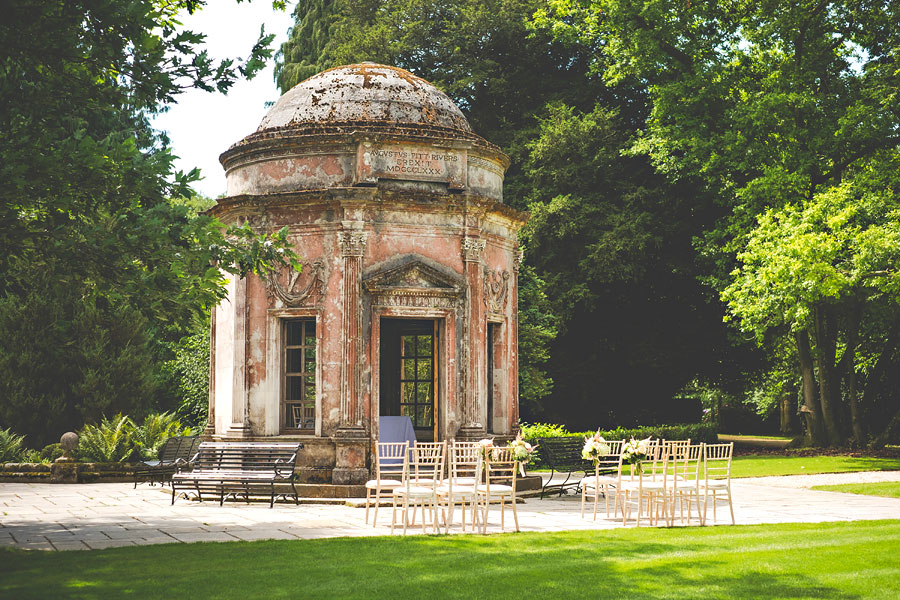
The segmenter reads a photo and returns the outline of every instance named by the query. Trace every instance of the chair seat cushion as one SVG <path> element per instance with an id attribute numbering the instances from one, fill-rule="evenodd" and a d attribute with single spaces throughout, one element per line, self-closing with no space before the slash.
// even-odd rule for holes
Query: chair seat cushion
<path id="1" fill-rule="evenodd" d="M 406 487 L 402 487 L 398 488 L 393 491 L 393 496 L 404 496 L 420 498 L 425 497 L 431 497 L 435 494 L 436 490 L 431 487 L 421 486 L 414 486 Z"/>
<path id="2" fill-rule="evenodd" d="M 581 479 L 580 486 L 592 489 L 597 486 L 603 487 L 614 486 L 618 481 L 618 476 L 604 476 L 602 475 L 598 477 L 592 476 Z"/>
<path id="3" fill-rule="evenodd" d="M 370 480 L 366 482 L 365 487 L 369 489 L 374 489 L 379 487 L 384 488 L 394 488 L 402 486 L 404 484 L 400 481 L 396 480 L 381 479 L 383 480 Z"/>
<path id="4" fill-rule="evenodd" d="M 508 494 L 513 492 L 514 488 L 511 486 L 499 484 L 494 484 L 490 486 L 490 492 L 493 494 Z M 480 493 L 488 493 L 488 486 L 484 485 L 478 485 L 476 490 Z"/>

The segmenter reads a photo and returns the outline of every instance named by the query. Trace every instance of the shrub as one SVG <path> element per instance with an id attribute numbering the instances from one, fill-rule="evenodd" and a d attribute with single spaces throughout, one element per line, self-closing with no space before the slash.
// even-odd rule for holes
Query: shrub
<path id="1" fill-rule="evenodd" d="M 611 440 L 636 438 L 641 439 L 649 437 L 665 439 L 690 439 L 695 443 L 716 443 L 718 440 L 715 425 L 702 423 L 700 424 L 678 424 L 624 428 L 620 427 L 613 430 L 600 430 L 601 435 L 606 439 Z M 561 425 L 546 424 L 522 425 L 522 436 L 531 443 L 536 443 L 539 437 L 585 437 L 594 435 L 596 430 L 581 432 L 569 432 Z"/>
<path id="2" fill-rule="evenodd" d="M 13 462 L 18 461 L 22 450 L 22 444 L 24 439 L 24 435 L 17 435 L 9 428 L 4 430 L 0 429 L 0 463 Z"/>
<path id="3" fill-rule="evenodd" d="M 118 414 L 110 420 L 104 417 L 99 425 L 85 425 L 79 433 L 79 441 L 78 450 L 82 460 L 88 462 L 125 462 L 131 457 L 135 448 L 131 437 L 135 426 L 130 418 L 121 414 Z"/>
<path id="4" fill-rule="evenodd" d="M 41 451 L 36 450 L 32 449 L 25 449 L 21 454 L 17 462 L 24 463 L 43 463 L 48 464 L 52 461 L 43 457 Z"/>
<path id="5" fill-rule="evenodd" d="M 178 417 L 172 413 L 165 412 L 147 415 L 142 425 L 134 427 L 131 433 L 131 440 L 136 451 L 145 459 L 155 458 L 163 442 L 170 437 L 185 435 L 194 435 L 195 431 L 191 427 L 182 425 Z"/>
<path id="6" fill-rule="evenodd" d="M 54 443 L 46 446 L 40 451 L 40 462 L 52 462 L 63 455 L 64 453 L 60 443 Z M 77 456 L 77 447 L 75 453 Z"/>

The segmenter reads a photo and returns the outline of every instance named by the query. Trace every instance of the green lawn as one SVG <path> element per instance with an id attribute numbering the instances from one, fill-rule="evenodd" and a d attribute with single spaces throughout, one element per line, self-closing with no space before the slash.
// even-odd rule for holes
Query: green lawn
<path id="1" fill-rule="evenodd" d="M 900 482 L 876 482 L 874 483 L 851 484 L 829 485 L 815 486 L 811 489 L 856 494 L 888 497 L 893 498 L 900 498 Z"/>
<path id="2" fill-rule="evenodd" d="M 0 597 L 21 600 L 32 598 L 444 598 L 629 598 L 702 598 L 706 600 L 743 598 L 816 599 L 861 598 L 894 600 L 900 596 L 900 521 L 663 529 L 649 528 L 586 532 L 532 533 L 479 536 L 442 536 L 219 543 L 134 547 L 85 552 L 0 551 Z"/>
<path id="3" fill-rule="evenodd" d="M 900 470 L 900 459 L 841 456 L 814 456 L 808 457 L 768 455 L 743 455 L 734 458 L 732 464 L 732 477 L 759 477 L 763 476 L 872 471 Z"/>

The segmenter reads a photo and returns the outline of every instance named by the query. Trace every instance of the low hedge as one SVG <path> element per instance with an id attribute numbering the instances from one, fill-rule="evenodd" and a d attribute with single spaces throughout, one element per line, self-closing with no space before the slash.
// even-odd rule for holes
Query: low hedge
<path id="1" fill-rule="evenodd" d="M 607 440 L 627 440 L 633 437 L 638 440 L 650 437 L 671 440 L 680 440 L 689 439 L 694 443 L 718 443 L 718 438 L 715 424 L 675 424 L 626 428 L 621 427 L 611 430 L 601 430 L 600 434 Z M 583 438 L 594 435 L 597 431 L 577 432 L 568 432 L 565 427 L 561 425 L 541 423 L 530 424 L 522 423 L 520 427 L 522 436 L 528 443 L 539 444 L 539 438 L 550 437 L 574 437 Z M 539 456 L 531 468 L 539 468 L 543 466 Z"/>

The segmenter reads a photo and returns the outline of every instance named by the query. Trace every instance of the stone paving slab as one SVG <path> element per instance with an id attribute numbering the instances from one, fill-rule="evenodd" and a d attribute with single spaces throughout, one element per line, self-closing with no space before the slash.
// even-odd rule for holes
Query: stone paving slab
<path id="1" fill-rule="evenodd" d="M 274 539 L 311 539 L 331 537 L 390 535 L 391 510 L 381 509 L 377 526 L 366 525 L 364 508 L 342 505 L 277 503 L 271 510 L 266 503 L 230 502 L 221 507 L 215 502 L 178 501 L 173 506 L 169 495 L 148 487 L 133 488 L 129 483 L 107 483 L 68 485 L 40 483 L 0 483 L 0 546 L 42 550 L 80 550 L 151 544 Z M 900 518 L 900 499 L 835 493 L 808 489 L 815 485 L 877 481 L 900 481 L 900 471 L 740 479 L 732 480 L 735 519 L 738 524 L 841 521 Z M 595 522 L 588 507 L 584 520 L 580 516 L 580 497 L 567 495 L 560 498 L 528 498 L 517 507 L 521 531 L 603 530 L 623 527 L 621 518 L 607 517 L 602 501 Z M 500 509 L 494 505 L 489 513 L 488 532 L 500 532 Z M 719 504 L 716 513 L 718 524 L 731 524 L 727 504 Z M 506 510 L 506 532 L 514 529 L 511 510 Z M 408 528 L 408 534 L 422 534 L 420 522 Z M 452 534 L 461 531 L 457 522 L 451 530 Z M 633 518 L 626 526 L 636 526 Z M 695 512 L 692 524 L 698 524 Z"/>

